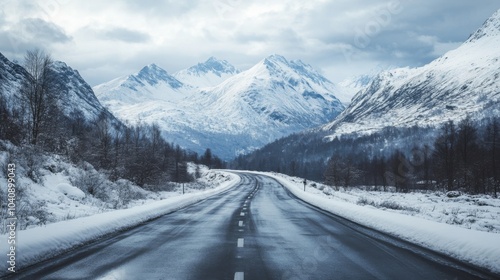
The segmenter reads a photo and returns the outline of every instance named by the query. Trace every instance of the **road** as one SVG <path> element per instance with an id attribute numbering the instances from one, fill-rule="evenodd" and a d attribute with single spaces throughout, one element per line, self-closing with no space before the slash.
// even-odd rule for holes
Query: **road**
<path id="1" fill-rule="evenodd" d="M 242 179 L 239 185 L 223 193 L 120 233 L 104 238 L 55 258 L 30 267 L 16 275 L 16 279 L 222 279 L 421 279 L 462 279 L 495 278 L 486 273 L 430 251 L 358 225 L 334 215 L 324 212 L 297 199 L 274 180 L 268 177 L 240 172 Z"/>

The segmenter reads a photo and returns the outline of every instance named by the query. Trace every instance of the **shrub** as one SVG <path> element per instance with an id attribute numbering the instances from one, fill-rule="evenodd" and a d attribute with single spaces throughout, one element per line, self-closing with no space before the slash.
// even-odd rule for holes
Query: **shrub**
<path id="1" fill-rule="evenodd" d="M 358 205 L 371 205 L 377 207 L 376 203 L 374 201 L 367 199 L 369 198 L 364 197 L 360 197 L 357 202 Z"/>

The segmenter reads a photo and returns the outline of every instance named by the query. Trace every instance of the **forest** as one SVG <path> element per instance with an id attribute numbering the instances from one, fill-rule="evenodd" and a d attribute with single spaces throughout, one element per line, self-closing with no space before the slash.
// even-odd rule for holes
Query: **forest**
<path id="1" fill-rule="evenodd" d="M 398 191 L 406 192 L 417 189 L 424 190 L 459 191 L 473 194 L 482 193 L 497 196 L 500 189 L 500 122 L 498 117 L 475 121 L 469 116 L 457 124 L 452 121 L 447 122 L 439 128 L 427 127 L 418 127 L 402 128 L 388 127 L 379 132 L 368 135 L 344 135 L 329 141 L 324 138 L 329 132 L 316 131 L 297 134 L 280 139 L 248 155 L 241 155 L 231 163 L 233 168 L 280 172 L 323 182 L 336 187 L 368 186 L 383 190 L 393 187 Z"/>

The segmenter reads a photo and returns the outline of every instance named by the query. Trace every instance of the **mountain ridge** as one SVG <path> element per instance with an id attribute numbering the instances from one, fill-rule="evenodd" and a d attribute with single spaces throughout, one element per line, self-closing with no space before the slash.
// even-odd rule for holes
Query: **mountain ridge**
<path id="1" fill-rule="evenodd" d="M 225 60 L 220 60 L 211 55 L 205 62 L 197 64 L 186 69 L 184 69 L 174 73 L 173 76 L 179 80 L 193 87 L 201 88 L 214 86 L 220 83 L 226 79 L 241 72 L 240 70 L 235 67 Z"/>
<path id="2" fill-rule="evenodd" d="M 236 73 L 232 67 L 228 67 L 230 73 L 226 79 L 213 86 L 201 87 L 185 82 L 183 87 L 175 88 L 156 84 L 155 87 L 148 85 L 134 91 L 123 85 L 123 79 L 116 79 L 108 83 L 94 87 L 97 95 L 104 104 L 121 119 L 133 123 L 139 121 L 159 124 L 166 138 L 194 151 L 200 152 L 209 147 L 217 154 L 224 158 L 229 159 L 240 153 L 248 152 L 273 140 L 288 134 L 323 124 L 329 121 L 344 109 L 343 104 L 334 95 L 338 88 L 309 65 L 299 61 L 289 61 L 278 55 L 271 55 L 247 70 Z M 213 63 L 217 59 L 210 57 L 206 62 Z M 134 84 L 140 86 L 140 81 Z"/>
<path id="3" fill-rule="evenodd" d="M 500 103 L 500 91 L 498 81 L 500 70 L 500 14 L 500 9 L 491 17 L 459 47 L 446 53 L 428 64 L 417 68 L 399 68 L 381 72 L 373 80 L 365 89 L 354 96 L 350 105 L 332 122 L 324 126 L 322 130 L 333 131 L 331 138 L 342 134 L 355 132 L 368 134 L 387 126 L 438 125 L 448 120 L 454 120 L 459 121 L 469 114 L 480 118 L 486 115 L 500 114 L 500 112 L 490 105 Z"/>
<path id="4" fill-rule="evenodd" d="M 57 106 L 66 117 L 72 117 L 74 113 L 81 114 L 88 121 L 93 121 L 103 114 L 119 126 L 121 124 L 111 113 L 104 108 L 94 93 L 91 86 L 82 78 L 78 71 L 72 68 L 65 63 L 60 61 L 54 61 L 50 66 L 55 81 Z M 23 81 L 30 75 L 22 66 L 12 62 L 2 54 L 0 53 L 0 91 L 7 99 L 12 108 L 20 106 L 21 97 L 20 92 Z"/>

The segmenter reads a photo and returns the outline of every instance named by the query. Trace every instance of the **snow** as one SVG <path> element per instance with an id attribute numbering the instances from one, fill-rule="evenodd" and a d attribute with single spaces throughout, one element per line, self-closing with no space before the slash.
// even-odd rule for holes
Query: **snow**
<path id="1" fill-rule="evenodd" d="M 338 83 L 339 93 L 335 95 L 338 97 L 341 102 L 347 106 L 351 103 L 352 98 L 359 92 L 365 89 L 377 74 L 373 73 L 372 74 L 368 74 L 355 77 L 348 78 Z"/>
<path id="2" fill-rule="evenodd" d="M 43 180 L 45 181 L 45 185 L 51 190 L 65 195 L 71 199 L 76 200 L 85 198 L 85 193 L 81 190 L 74 186 L 72 186 L 66 176 L 61 173 L 56 173 L 58 174 L 53 174 L 45 176 Z"/>
<path id="3" fill-rule="evenodd" d="M 207 179 L 215 186 L 209 189 L 176 196 L 127 209 L 117 210 L 85 217 L 53 223 L 42 227 L 31 228 L 17 232 L 16 257 L 17 269 L 48 259 L 71 249 L 85 244 L 109 234 L 129 228 L 155 218 L 172 212 L 222 192 L 236 185 L 241 180 L 238 176 L 222 171 L 210 171 L 211 179 Z M 52 176 L 47 179 L 52 182 L 65 181 L 62 176 Z M 0 252 L 7 252 L 7 242 L 0 242 Z M 0 235 L 0 240 L 7 240 L 7 235 Z M 6 271 L 6 265 L 2 263 L 2 273 Z"/>
<path id="4" fill-rule="evenodd" d="M 414 194 L 408 195 L 393 193 L 371 192 L 362 191 L 348 192 L 334 191 L 328 187 L 322 190 L 312 187 L 313 183 L 318 187 L 322 184 L 309 182 L 304 193 L 302 179 L 274 173 L 252 172 L 272 177 L 286 187 L 289 191 L 302 200 L 334 214 L 360 224 L 392 235 L 463 261 L 488 269 L 496 273 L 500 272 L 500 203 L 498 199 L 479 198 L 472 204 L 465 197 L 453 199 L 433 198 L 428 201 L 421 201 L 425 194 Z M 463 228 L 454 224 L 448 224 L 446 219 L 442 220 L 442 215 L 433 216 L 434 211 L 429 211 L 431 205 L 445 209 L 450 213 L 439 212 L 446 216 L 455 213 L 460 220 L 460 213 L 466 213 L 475 209 L 479 212 L 486 211 L 486 215 L 474 217 L 479 223 L 490 224 L 495 228 L 494 232 L 479 231 L 487 229 L 481 227 Z M 405 209 L 399 211 L 383 208 L 377 208 L 369 204 L 363 205 L 358 205 L 359 197 L 366 197 L 376 202 L 390 200 L 398 205 L 405 205 Z M 428 213 L 427 218 L 415 215 L 415 209 Z M 429 204 L 432 199 L 437 203 Z M 489 208 L 484 208 L 487 204 Z"/>

